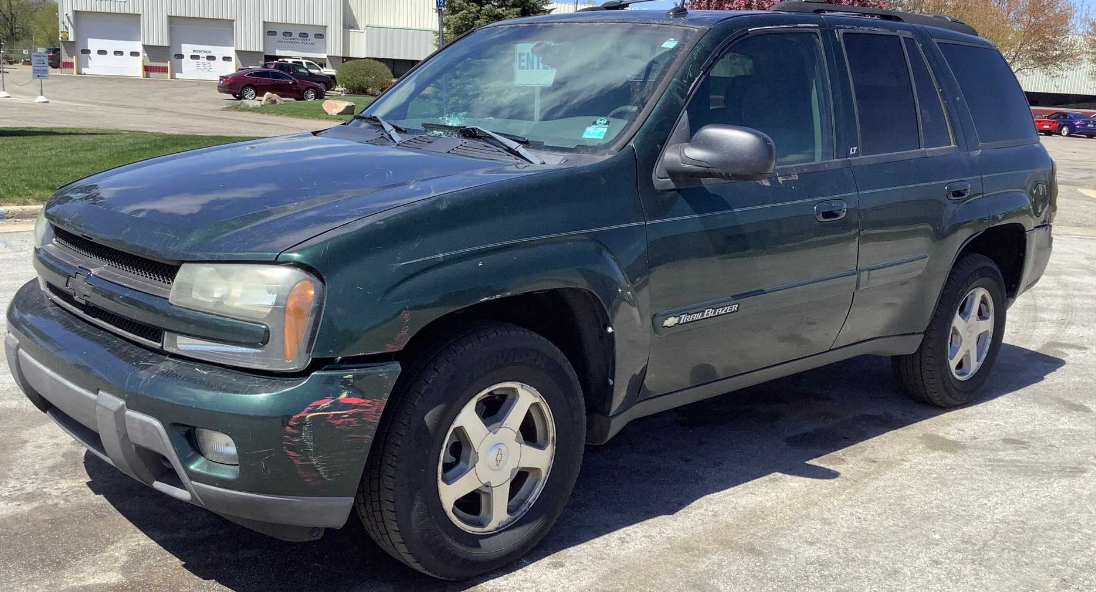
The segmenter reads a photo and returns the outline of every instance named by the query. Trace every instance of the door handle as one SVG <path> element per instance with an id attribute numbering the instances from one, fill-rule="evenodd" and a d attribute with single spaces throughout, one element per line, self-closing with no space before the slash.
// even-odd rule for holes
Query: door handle
<path id="1" fill-rule="evenodd" d="M 829 222 L 841 220 L 847 215 L 847 203 L 842 200 L 834 200 L 818 203 L 815 208 L 816 219 L 821 222 Z"/>
<path id="2" fill-rule="evenodd" d="M 945 189 L 948 199 L 955 200 L 960 200 L 969 197 L 971 193 L 971 184 L 966 181 L 956 181 L 947 185 Z"/>

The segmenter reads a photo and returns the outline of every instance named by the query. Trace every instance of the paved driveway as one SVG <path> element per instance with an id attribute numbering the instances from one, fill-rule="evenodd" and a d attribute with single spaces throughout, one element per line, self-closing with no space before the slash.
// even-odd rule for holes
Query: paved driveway
<path id="1" fill-rule="evenodd" d="M 26 67 L 10 67 L 7 87 L 12 99 L 0 99 L 0 126 L 86 127 L 210 135 L 271 136 L 321 129 L 331 124 L 319 121 L 223 111 L 223 107 L 238 103 L 229 96 L 216 92 L 216 82 L 89 76 L 55 75 L 45 82 L 45 94 L 50 101 L 48 105 L 35 104 L 34 100 L 38 95 L 38 84 L 33 82 L 24 86 L 15 86 L 30 80 L 30 69 Z"/>
<path id="2" fill-rule="evenodd" d="M 1096 384 L 1096 242 L 1091 229 L 1062 227 L 1056 234 L 1054 257 L 1043 281 L 1012 308 L 999 364 L 980 402 L 948 413 L 912 402 L 899 393 L 885 358 L 859 358 L 634 422 L 607 446 L 588 448 L 573 499 L 554 530 L 527 560 L 472 583 L 442 585 L 408 570 L 373 546 L 354 515 L 346 527 L 310 544 L 290 544 L 266 538 L 138 484 L 86 452 L 25 400 L 0 361 L 0 581 L 4 590 L 334 590 L 655 590 L 1079 590 L 1096 590 L 1096 403 L 1092 384 Z M 1078 168 L 1063 165 L 1062 217 L 1078 215 L 1093 204 L 1080 190 L 1096 161 L 1096 140 L 1053 139 L 1051 149 L 1088 151 Z M 5 306 L 18 286 L 31 278 L 29 233 L 0 235 L 0 306 Z"/>

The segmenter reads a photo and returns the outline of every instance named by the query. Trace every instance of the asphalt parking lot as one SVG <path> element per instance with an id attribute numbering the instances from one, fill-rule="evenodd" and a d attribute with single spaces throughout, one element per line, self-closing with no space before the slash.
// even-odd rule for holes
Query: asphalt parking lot
<path id="1" fill-rule="evenodd" d="M 39 92 L 39 84 L 30 81 L 30 67 L 10 67 L 6 87 L 13 98 L 0 100 L 0 126 L 83 127 L 207 135 L 270 136 L 323 129 L 326 123 L 301 119 L 224 111 L 223 107 L 238 103 L 229 96 L 217 93 L 216 82 L 113 77 L 60 75 L 51 70 L 51 78 L 45 82 L 45 95 L 51 102 L 45 106 L 33 103 Z"/>
<path id="2" fill-rule="evenodd" d="M 292 544 L 269 539 L 140 485 L 87 453 L 24 399 L 0 361 L 0 583 L 7 590 L 372 590 L 443 589 L 510 590 L 1096 590 L 1096 357 L 1092 356 L 1096 317 L 1096 139 L 1045 138 L 1058 164 L 1062 187 L 1054 256 L 1042 282 L 1010 309 L 1004 347 L 986 395 L 974 405 L 947 412 L 915 403 L 900 394 L 885 358 L 859 358 L 634 422 L 607 446 L 589 447 L 573 499 L 551 535 L 524 561 L 472 583 L 442 585 L 408 570 L 373 545 L 353 514 L 347 526 L 314 543 Z M 0 234 L 0 305 L 5 307 L 18 286 L 32 278 L 30 232 Z"/>

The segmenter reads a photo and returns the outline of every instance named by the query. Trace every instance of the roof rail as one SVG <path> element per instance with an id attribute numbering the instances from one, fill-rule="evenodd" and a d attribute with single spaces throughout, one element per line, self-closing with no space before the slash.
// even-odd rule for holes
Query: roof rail
<path id="1" fill-rule="evenodd" d="M 887 20 L 912 24 L 936 27 L 970 35 L 979 36 L 977 30 L 957 19 L 944 15 L 925 15 L 891 10 L 857 6 L 848 6 L 831 4 L 821 0 L 785 0 L 774 5 L 771 11 L 794 13 L 811 13 L 820 14 L 827 13 L 861 15 Z"/>

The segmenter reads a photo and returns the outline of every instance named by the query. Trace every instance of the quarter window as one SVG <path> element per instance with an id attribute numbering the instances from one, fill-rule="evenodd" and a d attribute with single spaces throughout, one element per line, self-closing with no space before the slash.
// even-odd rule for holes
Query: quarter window
<path id="1" fill-rule="evenodd" d="M 923 148 L 931 148 L 953 146 L 954 142 L 938 88 L 916 41 L 910 38 L 903 39 L 911 67 L 916 91 L 922 129 L 923 143 Z"/>
<path id="2" fill-rule="evenodd" d="M 966 101 L 981 143 L 1021 141 L 1035 141 L 1037 136 L 1027 101 L 1011 69 L 997 50 L 992 48 L 941 42 L 939 46 L 958 83 Z"/>
<path id="3" fill-rule="evenodd" d="M 844 33 L 843 39 L 852 81 L 860 130 L 860 151 L 864 156 L 916 150 L 920 148 L 920 142 L 914 96 L 904 51 L 899 37 L 895 35 L 867 33 Z"/>
<path id="4" fill-rule="evenodd" d="M 778 165 L 791 165 L 825 161 L 833 158 L 832 119 L 828 84 L 820 41 L 814 32 L 784 32 L 753 35 L 735 43 L 712 68 L 691 101 L 687 113 L 692 134 L 705 125 L 717 124 L 741 126 L 756 129 L 768 135 L 775 144 Z"/>

